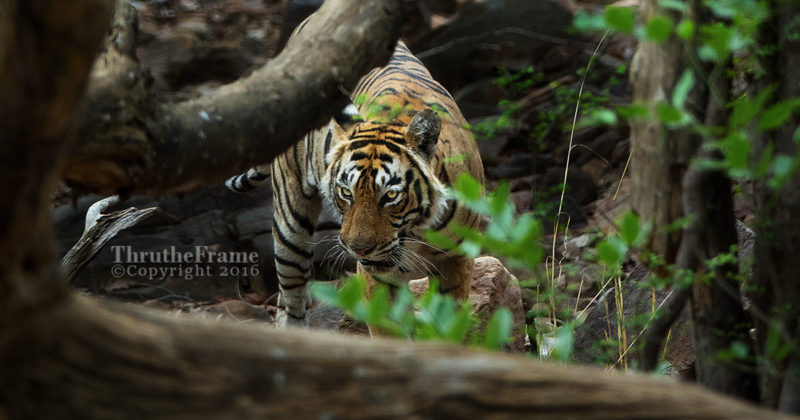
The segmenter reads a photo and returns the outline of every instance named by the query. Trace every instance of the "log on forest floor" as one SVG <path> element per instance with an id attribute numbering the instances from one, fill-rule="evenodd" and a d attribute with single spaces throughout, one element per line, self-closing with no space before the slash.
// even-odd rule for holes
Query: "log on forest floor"
<path id="1" fill-rule="evenodd" d="M 0 413 L 12 418 L 50 415 L 54 413 L 77 416 L 117 418 L 266 416 L 270 417 L 391 418 L 620 418 L 640 419 L 653 418 L 788 418 L 661 377 L 624 374 L 538 362 L 523 358 L 476 352 L 453 345 L 415 344 L 392 340 L 337 336 L 293 330 L 273 330 L 226 323 L 176 319 L 137 308 L 73 298 L 19 321 L 19 328 L 2 332 Z M 36 389 L 35 400 L 30 391 Z"/>

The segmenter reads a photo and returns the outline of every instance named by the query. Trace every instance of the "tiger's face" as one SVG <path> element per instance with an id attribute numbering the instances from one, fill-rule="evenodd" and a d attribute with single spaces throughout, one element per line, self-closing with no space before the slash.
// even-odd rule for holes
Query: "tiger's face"
<path id="1" fill-rule="evenodd" d="M 342 222 L 339 238 L 341 246 L 352 256 L 361 262 L 366 270 L 382 272 L 402 267 L 404 258 L 403 239 L 433 224 L 445 209 L 444 187 L 428 164 L 441 128 L 439 117 L 430 109 L 418 113 L 407 126 L 388 124 L 358 123 L 346 133 L 337 133 L 346 137 L 328 155 L 328 169 L 323 182 L 323 190 L 329 203 L 340 212 Z"/>

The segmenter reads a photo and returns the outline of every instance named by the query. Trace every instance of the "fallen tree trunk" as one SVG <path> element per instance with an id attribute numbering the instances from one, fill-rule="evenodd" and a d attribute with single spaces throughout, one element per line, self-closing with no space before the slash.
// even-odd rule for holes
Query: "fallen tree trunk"
<path id="1" fill-rule="evenodd" d="M 152 91 L 149 74 L 133 56 L 131 41 L 135 33 L 135 12 L 126 5 L 116 16 L 114 28 L 105 51 L 92 71 L 86 111 L 81 117 L 78 141 L 69 156 L 64 171 L 64 178 L 78 190 L 113 194 L 140 193 L 157 195 L 194 188 L 243 171 L 252 165 L 268 162 L 308 132 L 322 125 L 348 102 L 347 91 L 353 88 L 361 75 L 387 61 L 400 34 L 400 6 L 397 0 L 358 2 L 346 0 L 328 0 L 311 19 L 302 32 L 291 40 L 279 55 L 246 77 L 199 98 L 177 103 L 166 102 Z"/>
<path id="2" fill-rule="evenodd" d="M 563 366 L 500 354 L 477 352 L 453 345 L 420 344 L 298 331 L 282 331 L 223 322 L 213 323 L 171 318 L 132 307 L 112 307 L 78 297 L 22 319 L 13 334 L 4 334 L 0 404 L 8 418 L 45 417 L 54 413 L 93 418 L 211 417 L 218 418 L 252 417 L 283 418 L 497 418 L 668 418 L 766 418 L 775 414 L 670 379 L 618 373 L 603 374 L 601 370 Z"/>

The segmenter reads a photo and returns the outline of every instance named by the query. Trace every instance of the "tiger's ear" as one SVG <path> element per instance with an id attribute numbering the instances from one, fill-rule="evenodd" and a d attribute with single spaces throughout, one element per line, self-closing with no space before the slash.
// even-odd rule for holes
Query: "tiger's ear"
<path id="1" fill-rule="evenodd" d="M 441 118 L 431 109 L 425 109 L 415 115 L 409 124 L 406 129 L 405 136 L 406 141 L 409 146 L 419 151 L 422 155 L 427 157 L 434 151 L 441 129 Z"/>
<path id="2" fill-rule="evenodd" d="M 357 107 L 352 103 L 350 103 L 340 112 L 334 116 L 334 119 L 339 126 L 343 132 L 349 132 L 353 125 L 357 123 L 364 122 L 364 120 L 359 113 Z"/>
<path id="3" fill-rule="evenodd" d="M 334 137 L 337 140 L 332 144 L 339 144 L 349 138 L 349 132 L 354 125 L 360 122 L 364 122 L 364 120 L 360 115 L 357 108 L 351 103 L 329 121 L 328 130 L 325 134 L 325 138 L 326 149 Z M 342 151 L 340 147 L 333 147 L 325 157 L 325 162 L 329 165 Z"/>

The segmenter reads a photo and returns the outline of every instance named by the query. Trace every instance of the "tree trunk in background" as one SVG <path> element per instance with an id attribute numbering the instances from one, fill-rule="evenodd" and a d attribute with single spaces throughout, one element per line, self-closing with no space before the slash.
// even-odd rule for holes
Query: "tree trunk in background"
<path id="1" fill-rule="evenodd" d="M 691 287 L 692 311 L 694 329 L 695 369 L 698 383 L 714 390 L 758 402 L 759 394 L 755 362 L 751 360 L 723 360 L 719 355 L 721 351 L 728 350 L 735 343 L 746 347 L 748 354 L 754 354 L 755 347 L 750 336 L 751 322 L 745 311 L 736 276 L 740 270 L 736 260 L 713 267 L 708 280 L 696 278 Z M 724 171 L 704 169 L 691 165 L 683 179 L 683 211 L 697 217 L 684 229 L 681 250 L 686 249 L 693 253 L 693 263 L 684 266 L 698 265 L 702 267 L 714 257 L 731 252 L 731 248 L 737 244 L 736 223 L 734 213 L 731 181 Z M 728 65 L 722 65 L 713 70 L 707 78 L 710 88 L 706 93 L 706 103 L 703 122 L 708 126 L 726 126 L 728 118 L 727 108 L 730 86 L 727 74 Z M 698 153 L 698 159 L 721 159 L 720 153 L 703 148 Z M 676 267 L 682 268 L 680 259 Z M 708 270 L 700 268 L 699 273 Z"/>
<path id="2" fill-rule="evenodd" d="M 800 173 L 796 170 L 781 190 L 770 190 L 764 180 L 757 181 L 754 187 L 756 206 L 756 234 L 755 261 L 752 287 L 748 287 L 754 304 L 751 310 L 756 326 L 756 336 L 761 362 L 762 403 L 787 412 L 800 413 L 800 295 L 800 222 Z M 800 6 L 795 2 L 775 2 L 770 3 L 774 14 L 762 30 L 762 50 L 768 52 L 762 59 L 764 75 L 759 81 L 759 91 L 772 83 L 777 85 L 775 102 L 790 98 L 800 97 L 800 43 L 798 39 L 797 19 L 800 14 Z M 794 133 L 800 122 L 796 112 L 780 129 L 762 134 L 755 143 L 756 162 L 766 147 L 773 147 L 775 155 L 784 154 L 797 160 L 798 148 Z"/>
<path id="3" fill-rule="evenodd" d="M 630 166 L 632 207 L 642 220 L 652 220 L 654 232 L 647 247 L 655 254 L 662 256 L 668 265 L 675 262 L 681 238 L 680 230 L 664 233 L 666 227 L 683 216 L 681 196 L 681 182 L 690 160 L 694 155 L 700 140 L 685 130 L 669 130 L 656 117 L 631 123 L 631 162 Z M 654 104 L 660 101 L 669 101 L 674 86 L 684 69 L 688 68 L 688 61 L 681 43 L 677 37 L 673 36 L 660 44 L 649 42 L 640 42 L 631 64 L 630 74 L 632 86 L 632 99 L 635 104 Z M 644 0 L 640 7 L 640 18 L 643 23 L 651 15 L 663 13 L 656 0 Z M 702 97 L 696 90 L 689 102 Z"/>
<path id="4" fill-rule="evenodd" d="M 688 163 L 699 154 L 706 158 L 716 157 L 700 149 L 703 139 L 685 129 L 671 129 L 653 116 L 646 121 L 632 124 L 632 191 L 633 207 L 644 220 L 654 220 L 654 233 L 648 250 L 664 257 L 666 264 L 675 263 L 676 280 L 684 270 L 696 275 L 691 290 L 676 291 L 661 317 L 655 321 L 645 336 L 641 365 L 645 370 L 654 369 L 666 333 L 683 306 L 685 299 L 692 296 L 697 379 L 700 384 L 720 392 L 756 400 L 758 393 L 753 365 L 728 363 L 719 359 L 718 353 L 737 341 L 752 349 L 748 323 L 734 278 L 739 268 L 734 264 L 726 264 L 713 270 L 709 283 L 698 278 L 707 270 L 706 261 L 728 251 L 737 243 L 730 181 L 725 174 L 717 171 L 704 171 Z M 726 106 L 729 87 L 725 65 L 712 69 L 696 68 L 699 58 L 687 55 L 695 52 L 674 35 L 662 44 L 640 42 L 631 70 L 634 101 L 652 105 L 662 101 L 671 103 L 673 87 L 686 69 L 692 69 L 696 82 L 687 99 L 685 107 L 697 120 L 711 126 L 725 126 L 727 119 Z M 709 20 L 696 1 L 690 3 L 688 17 L 698 25 Z M 664 229 L 685 215 L 695 219 L 681 231 L 664 234 Z M 642 20 L 663 12 L 654 0 L 648 0 L 642 6 Z M 708 70 L 706 78 L 698 75 Z M 693 40 L 685 41 L 693 46 Z"/>

